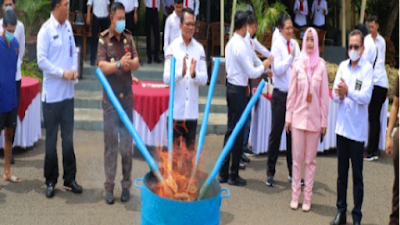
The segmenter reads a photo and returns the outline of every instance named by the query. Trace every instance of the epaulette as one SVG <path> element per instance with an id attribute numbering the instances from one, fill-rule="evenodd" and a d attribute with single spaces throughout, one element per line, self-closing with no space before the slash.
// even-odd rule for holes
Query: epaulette
<path id="1" fill-rule="evenodd" d="M 109 30 L 110 29 L 107 29 L 100 33 L 101 36 L 104 36 L 108 34 Z"/>
<path id="2" fill-rule="evenodd" d="M 127 29 L 126 29 L 123 31 L 129 33 L 127 34 L 132 34 L 131 31 L 130 31 Z"/>

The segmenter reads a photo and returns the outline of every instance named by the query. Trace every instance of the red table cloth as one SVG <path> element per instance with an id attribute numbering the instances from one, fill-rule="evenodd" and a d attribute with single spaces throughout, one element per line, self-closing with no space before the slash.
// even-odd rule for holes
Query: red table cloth
<path id="1" fill-rule="evenodd" d="M 23 121 L 25 116 L 26 111 L 28 107 L 32 102 L 32 100 L 36 97 L 39 92 L 40 94 L 40 83 L 37 79 L 29 77 L 22 77 L 21 82 L 20 101 L 19 100 L 18 115 L 20 121 Z"/>

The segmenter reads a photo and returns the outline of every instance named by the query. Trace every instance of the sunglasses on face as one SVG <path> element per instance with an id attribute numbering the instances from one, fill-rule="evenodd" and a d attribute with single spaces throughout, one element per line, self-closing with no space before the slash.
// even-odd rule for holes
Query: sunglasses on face
<path id="1" fill-rule="evenodd" d="M 350 50 L 355 49 L 353 50 L 357 50 L 362 46 L 360 45 L 349 45 L 348 48 Z"/>

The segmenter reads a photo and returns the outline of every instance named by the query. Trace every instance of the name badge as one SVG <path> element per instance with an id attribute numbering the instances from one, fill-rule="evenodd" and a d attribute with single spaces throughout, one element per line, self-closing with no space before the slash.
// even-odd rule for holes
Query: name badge
<path id="1" fill-rule="evenodd" d="M 363 82 L 357 79 L 356 81 L 355 90 L 359 90 L 357 91 L 361 90 L 362 83 Z"/>
<path id="2" fill-rule="evenodd" d="M 312 93 L 308 93 L 307 96 L 306 101 L 309 103 L 313 102 L 312 101 Z"/>
<path id="3" fill-rule="evenodd" d="M 54 40 L 58 38 L 60 36 L 56 35 L 54 36 L 53 37 Z"/>

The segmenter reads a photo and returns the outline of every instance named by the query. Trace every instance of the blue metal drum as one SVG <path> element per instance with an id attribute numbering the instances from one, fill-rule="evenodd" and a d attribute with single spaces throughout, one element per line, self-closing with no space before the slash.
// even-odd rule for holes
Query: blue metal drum
<path id="1" fill-rule="evenodd" d="M 145 178 L 136 178 L 135 182 L 135 186 L 141 189 L 141 225 L 218 225 L 220 222 L 220 207 L 222 198 L 228 198 L 230 195 L 229 189 L 225 188 L 221 188 L 218 181 L 214 179 L 206 193 L 204 199 L 197 201 L 179 201 L 158 196 L 149 189 L 148 185 L 148 181 L 156 177 L 150 172 L 145 175 Z M 224 190 L 227 194 L 223 194 Z"/>

